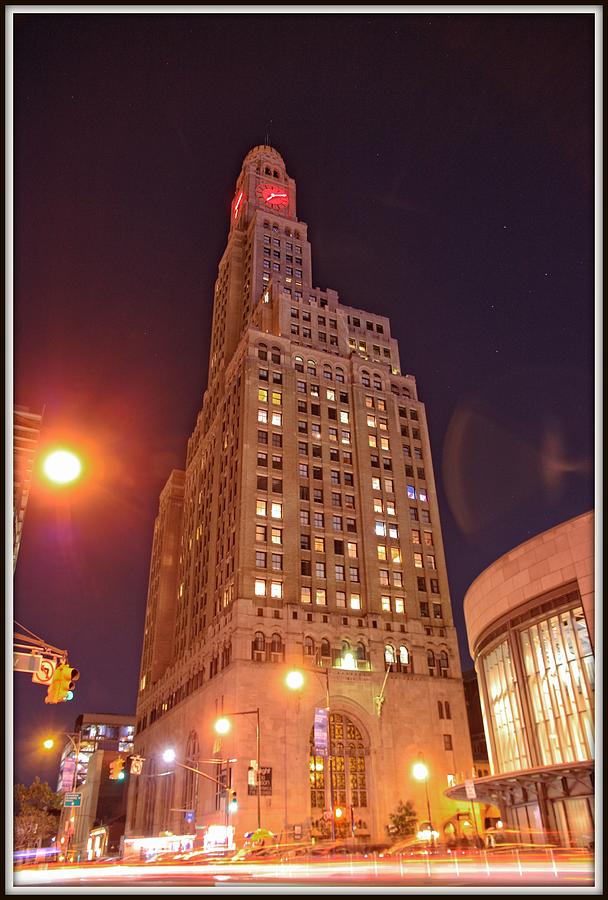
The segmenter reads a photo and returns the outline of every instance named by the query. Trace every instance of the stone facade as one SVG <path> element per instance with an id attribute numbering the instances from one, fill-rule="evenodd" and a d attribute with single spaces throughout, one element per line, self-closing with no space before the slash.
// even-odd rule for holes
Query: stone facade
<path id="1" fill-rule="evenodd" d="M 276 150 L 262 145 L 246 155 L 232 202 L 229 236 L 216 281 L 208 385 L 188 448 L 184 473 L 174 472 L 164 491 L 155 528 L 134 750 L 146 759 L 143 776 L 132 779 L 126 835 L 180 833 L 193 818 L 199 827 L 226 821 L 225 798 L 215 781 L 228 780 L 238 795 L 238 812 L 230 815 L 239 840 L 257 825 L 257 789 L 247 783 L 256 753 L 256 715 L 234 715 L 232 732 L 219 741 L 212 728 L 218 714 L 260 712 L 260 769 L 265 770 L 260 807 L 261 824 L 286 837 L 327 832 L 325 814 L 339 806 L 354 837 L 384 839 L 390 814 L 401 800 L 411 800 L 426 820 L 425 786 L 412 780 L 411 766 L 422 755 L 427 764 L 434 827 L 455 819 L 459 807 L 443 795 L 447 783 L 471 769 L 471 751 L 455 630 L 452 615 L 426 414 L 413 375 L 402 374 L 398 346 L 387 318 L 341 304 L 337 292 L 313 287 L 308 227 L 297 219 L 295 185 Z M 329 700 L 331 763 L 311 746 L 314 712 Z M 300 692 L 289 692 L 284 677 L 295 667 L 305 675 Z M 178 764 L 171 771 L 160 755 L 167 746 L 175 749 Z M 203 771 L 207 778 L 191 774 L 184 765 Z"/>

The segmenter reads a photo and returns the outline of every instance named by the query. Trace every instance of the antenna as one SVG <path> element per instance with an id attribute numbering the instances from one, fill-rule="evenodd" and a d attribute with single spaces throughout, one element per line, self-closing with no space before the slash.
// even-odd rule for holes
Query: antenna
<path id="1" fill-rule="evenodd" d="M 272 121 L 271 119 L 270 122 L 267 126 L 265 137 L 265 142 L 266 146 L 271 146 L 270 143 L 270 125 Z"/>

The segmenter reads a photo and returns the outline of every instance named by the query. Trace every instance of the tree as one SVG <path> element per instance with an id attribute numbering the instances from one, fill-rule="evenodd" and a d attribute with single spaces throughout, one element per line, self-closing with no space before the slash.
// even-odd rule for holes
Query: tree
<path id="1" fill-rule="evenodd" d="M 35 846 L 40 846 L 57 832 L 59 811 L 62 805 L 62 798 L 60 794 L 52 791 L 47 782 L 41 782 L 37 776 L 35 780 L 29 787 L 22 784 L 14 785 L 14 843 L 15 849 L 25 849 Z"/>
<path id="2" fill-rule="evenodd" d="M 387 826 L 387 831 L 390 836 L 394 838 L 401 837 L 406 837 L 415 833 L 418 817 L 412 803 L 409 801 L 404 802 L 400 800 L 395 813 L 388 814 L 392 824 Z"/>

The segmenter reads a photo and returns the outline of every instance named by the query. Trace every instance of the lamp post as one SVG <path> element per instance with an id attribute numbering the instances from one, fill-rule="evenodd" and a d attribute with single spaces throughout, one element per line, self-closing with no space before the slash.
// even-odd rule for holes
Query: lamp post
<path id="1" fill-rule="evenodd" d="M 257 826 L 259 831 L 261 828 L 261 787 L 260 778 L 261 774 L 260 769 L 260 721 L 259 706 L 252 710 L 240 711 L 229 713 L 224 715 L 216 721 L 214 727 L 216 732 L 221 735 L 227 734 L 231 728 L 230 718 L 242 715 L 255 715 L 256 719 L 256 764 L 257 770 L 256 774 L 257 790 Z"/>
<path id="2" fill-rule="evenodd" d="M 78 766 L 80 759 L 81 737 L 81 731 L 74 733 L 61 732 L 70 742 L 74 751 L 75 755 L 74 769 L 72 773 L 71 784 L 71 791 L 74 792 L 78 785 Z M 50 750 L 54 748 L 56 741 L 52 738 L 48 738 L 44 740 L 42 745 L 45 750 Z M 60 832 L 65 823 L 65 811 L 67 807 L 63 806 L 60 821 Z M 71 835 L 66 848 L 66 858 L 71 840 Z M 74 833 L 76 824 L 74 820 Z M 74 807 L 75 812 L 78 808 Z"/>
<path id="3" fill-rule="evenodd" d="M 187 771 L 192 772 L 198 776 L 202 777 L 225 789 L 226 793 L 226 819 L 228 825 L 229 819 L 229 807 L 230 779 L 228 776 L 226 784 L 194 767 L 178 761 L 176 757 L 176 751 L 172 748 L 167 748 L 162 754 L 163 761 L 169 763 L 173 763 L 177 766 Z M 236 759 L 226 759 L 213 758 L 209 759 L 201 759 L 195 760 L 198 764 L 205 763 L 220 765 L 224 764 L 228 767 L 230 763 L 236 762 Z"/>
<path id="4" fill-rule="evenodd" d="M 326 667 L 324 671 L 326 684 L 326 701 L 328 736 L 328 745 L 327 749 L 328 755 L 329 803 L 329 810 L 331 817 L 331 834 L 332 840 L 336 839 L 333 794 L 332 748 L 331 735 L 330 689 L 329 673 L 330 667 Z M 285 680 L 288 687 L 293 690 L 298 690 L 302 688 L 304 683 L 304 677 L 299 670 L 293 670 L 288 673 Z M 321 658 L 319 649 L 315 655 L 315 662 L 319 663 Z M 317 675 L 321 673 L 316 672 Z"/>
<path id="5" fill-rule="evenodd" d="M 414 764 L 412 771 L 413 776 L 419 781 L 423 781 L 425 785 L 426 798 L 427 804 L 427 812 L 429 821 L 430 837 L 430 841 L 431 847 L 434 847 L 434 841 L 430 802 L 428 788 L 429 770 L 425 763 L 421 759 Z"/>

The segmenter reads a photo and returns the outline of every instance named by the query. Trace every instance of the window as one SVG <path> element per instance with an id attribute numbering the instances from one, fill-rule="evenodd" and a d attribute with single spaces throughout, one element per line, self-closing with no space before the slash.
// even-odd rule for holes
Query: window
<path id="1" fill-rule="evenodd" d="M 316 528 L 324 528 L 324 514 L 322 513 L 315 512 L 313 518 L 313 523 Z"/>
<path id="2" fill-rule="evenodd" d="M 308 427 L 307 422 L 303 420 L 299 420 L 298 423 L 298 433 L 303 434 L 307 434 L 308 432 Z"/>
<path id="3" fill-rule="evenodd" d="M 398 526 L 393 523 L 388 523 L 388 533 L 390 538 L 394 539 L 398 539 L 399 535 Z"/>
<path id="4" fill-rule="evenodd" d="M 447 719 L 451 719 L 451 715 L 450 704 L 447 700 L 444 704 L 445 712 L 445 718 Z"/>
<path id="5" fill-rule="evenodd" d="M 426 531 L 425 530 L 423 534 L 424 540 L 424 544 L 427 546 L 433 546 L 433 536 L 431 532 Z"/>
<path id="6" fill-rule="evenodd" d="M 336 591 L 336 606 L 340 608 L 346 608 L 346 593 L 343 591 Z"/>
<path id="7" fill-rule="evenodd" d="M 413 521 L 419 521 L 419 517 L 417 508 L 413 507 L 410 507 L 410 519 Z"/>
<path id="8" fill-rule="evenodd" d="M 283 532 L 281 528 L 271 527 L 271 543 L 279 545 L 282 545 L 282 536 Z"/>
<path id="9" fill-rule="evenodd" d="M 282 405 L 282 393 L 278 391 L 273 391 L 271 395 L 271 400 L 273 405 Z"/>
<path id="10" fill-rule="evenodd" d="M 282 554 L 272 553 L 271 556 L 271 569 L 274 571 L 282 571 L 283 567 L 283 558 Z"/>
<path id="11" fill-rule="evenodd" d="M 300 534 L 300 548 L 303 550 L 311 550 L 311 540 L 310 535 L 306 534 Z"/>
<path id="12" fill-rule="evenodd" d="M 327 606 L 326 590 L 317 588 L 315 592 L 315 601 L 317 605 Z"/>
<path id="13" fill-rule="evenodd" d="M 271 518 L 282 519 L 282 503 L 272 502 L 271 507 Z"/>
<path id="14" fill-rule="evenodd" d="M 393 571 L 392 575 L 393 581 L 393 585 L 397 587 L 403 587 L 403 577 L 401 571 Z"/>
<path id="15" fill-rule="evenodd" d="M 430 579 L 431 591 L 431 593 L 438 594 L 439 592 L 439 584 L 438 579 Z"/>
<path id="16" fill-rule="evenodd" d="M 342 503 L 341 493 L 337 492 L 332 492 L 331 496 L 332 502 L 332 506 L 337 507 L 341 507 Z"/>
<path id="17" fill-rule="evenodd" d="M 308 446 L 307 442 L 298 442 L 298 451 L 299 455 L 308 455 Z"/>
<path id="18" fill-rule="evenodd" d="M 424 577 L 417 576 L 417 587 L 419 591 L 426 592 L 426 582 Z"/>
<path id="19" fill-rule="evenodd" d="M 442 701 L 437 700 L 437 704 L 438 710 L 438 715 L 439 719 L 444 719 L 444 712 L 443 705 Z"/>
<path id="20" fill-rule="evenodd" d="M 315 574 L 317 578 L 326 578 L 326 570 L 324 562 L 317 561 L 315 564 Z"/>
<path id="21" fill-rule="evenodd" d="M 408 499 L 412 500 L 416 500 L 416 491 L 414 486 L 408 484 L 407 487 L 407 495 Z"/>
<path id="22" fill-rule="evenodd" d="M 389 570 L 383 569 L 379 569 L 379 578 L 381 586 L 389 586 L 390 582 L 389 581 Z"/>
<path id="23" fill-rule="evenodd" d="M 267 539 L 267 530 L 266 526 L 257 525 L 255 526 L 256 532 L 256 542 L 265 542 Z"/>
<path id="24" fill-rule="evenodd" d="M 335 564 L 335 579 L 338 581 L 345 581 L 345 569 L 344 565 L 340 564 Z"/>
<path id="25" fill-rule="evenodd" d="M 277 433 L 273 433 L 272 436 L 272 446 L 274 447 L 281 448 L 282 446 L 282 435 Z"/>
<path id="26" fill-rule="evenodd" d="M 379 560 L 387 561 L 387 555 L 387 549 L 386 545 L 379 544 L 377 547 L 377 556 Z"/>
<path id="27" fill-rule="evenodd" d="M 375 525 L 375 534 L 378 536 L 386 536 L 386 524 L 382 521 L 376 520 Z"/>
<path id="28" fill-rule="evenodd" d="M 423 524 L 431 524 L 430 514 L 429 510 L 423 509 L 419 512 L 421 512 L 421 520 Z"/>
<path id="29" fill-rule="evenodd" d="M 271 417 L 271 421 L 273 426 L 282 426 L 282 414 L 278 412 L 272 412 Z"/>
<path id="30" fill-rule="evenodd" d="M 256 515 L 261 516 L 267 516 L 267 502 L 262 500 L 256 500 Z"/>
<path id="31" fill-rule="evenodd" d="M 263 452 L 257 452 L 257 465 L 260 467 L 267 467 L 267 462 L 268 458 L 267 453 Z"/>
<path id="32" fill-rule="evenodd" d="M 346 531 L 350 533 L 357 533 L 356 520 L 351 518 L 346 518 Z"/>
<path id="33" fill-rule="evenodd" d="M 381 479 L 378 477 L 372 476 L 371 483 L 372 481 L 372 490 L 381 490 Z"/>
<path id="34" fill-rule="evenodd" d="M 423 601 L 419 603 L 420 607 L 420 616 L 426 618 L 430 618 L 429 606 L 428 602 Z"/>
<path id="35" fill-rule="evenodd" d="M 385 490 L 388 493 L 394 493 L 394 484 L 393 479 L 389 478 L 385 478 L 384 480 Z"/>
<path id="36" fill-rule="evenodd" d="M 311 560 L 301 560 L 301 575 L 309 577 L 312 574 L 311 569 Z"/>
<path id="37" fill-rule="evenodd" d="M 272 468 L 276 470 L 282 470 L 282 457 L 278 455 L 273 455 L 272 458 Z"/>
<path id="38" fill-rule="evenodd" d="M 433 618 L 440 619 L 442 618 L 442 607 L 440 603 L 433 603 Z"/>
<path id="39" fill-rule="evenodd" d="M 427 568 L 434 569 L 436 569 L 436 559 L 434 555 L 427 555 L 426 560 L 427 558 Z M 433 590 L 432 584 L 432 580 L 431 583 L 431 590 Z"/>
<path id="40" fill-rule="evenodd" d="M 448 734 L 444 734 L 443 737 L 444 745 L 444 749 L 449 751 L 453 749 L 452 742 L 452 736 Z"/>
<path id="41" fill-rule="evenodd" d="M 305 526 L 310 525 L 310 514 L 308 510 L 300 510 L 299 518 L 300 524 Z"/>
<path id="42" fill-rule="evenodd" d="M 341 481 L 340 476 L 340 472 L 337 470 L 330 470 L 330 481 L 332 485 L 340 485 Z"/>
<path id="43" fill-rule="evenodd" d="M 264 424 L 268 423 L 268 411 L 265 409 L 258 409 L 258 422 L 260 423 L 264 423 Z"/>
<path id="44" fill-rule="evenodd" d="M 266 581 L 263 579 L 255 579 L 255 585 L 254 590 L 256 596 L 266 596 Z"/>
<path id="45" fill-rule="evenodd" d="M 256 486 L 258 490 L 267 490 L 268 477 L 258 475 L 256 478 Z"/>
<path id="46" fill-rule="evenodd" d="M 386 644 L 384 650 L 384 657 L 386 665 L 392 665 L 396 663 L 395 649 L 391 644 Z"/>
<path id="47" fill-rule="evenodd" d="M 322 449 L 320 445 L 313 445 L 312 448 L 312 454 L 313 458 L 322 458 Z"/>
<path id="48" fill-rule="evenodd" d="M 376 448 L 377 446 L 377 438 L 375 434 L 369 434 L 368 437 L 368 445 L 371 447 Z"/>
<path id="49" fill-rule="evenodd" d="M 358 554 L 357 545 L 355 542 L 347 542 L 347 553 L 348 557 L 353 558 L 357 558 Z"/>
<path id="50" fill-rule="evenodd" d="M 425 488 L 419 488 L 419 498 L 421 502 L 428 502 L 428 497 L 427 492 Z M 418 474 L 420 478 L 425 476 L 420 476 L 420 471 L 422 470 L 418 470 Z"/>
<path id="51" fill-rule="evenodd" d="M 265 552 L 257 551 L 255 555 L 256 559 L 256 568 L 266 568 L 266 560 L 267 556 Z"/>
<path id="52" fill-rule="evenodd" d="M 317 423 L 312 423 L 311 426 L 311 432 L 312 436 L 320 439 L 321 437 L 321 429 L 319 424 Z M 330 431 L 331 433 L 331 428 Z M 331 440 L 331 435 L 330 438 Z"/>
<path id="53" fill-rule="evenodd" d="M 414 563 L 415 567 L 419 568 L 423 568 L 423 558 L 421 553 L 414 552 L 416 553 L 413 554 L 414 558 Z"/>
<path id="54" fill-rule="evenodd" d="M 342 531 L 343 525 L 343 521 L 341 516 L 337 515 L 332 515 L 332 526 L 334 531 Z"/>
<path id="55" fill-rule="evenodd" d="M 390 596 L 381 596 L 381 606 L 382 610 L 387 612 L 391 612 L 391 603 Z"/>
<path id="56" fill-rule="evenodd" d="M 313 501 L 316 503 L 323 503 L 323 490 L 319 488 L 315 488 L 314 490 L 313 488 Z"/>
<path id="57" fill-rule="evenodd" d="M 359 582 L 359 571 L 357 567 L 349 567 L 349 577 L 351 582 Z"/>
<path id="58" fill-rule="evenodd" d="M 402 563 L 401 562 L 401 552 L 399 547 L 390 547 L 391 562 L 398 564 Z"/>
<path id="59" fill-rule="evenodd" d="M 308 464 L 303 463 L 299 463 L 298 468 L 299 476 L 303 478 L 308 478 Z"/>
<path id="60" fill-rule="evenodd" d="M 379 429 L 383 431 L 387 431 L 388 429 L 388 420 L 384 418 L 379 418 L 378 421 Z"/>
<path id="61" fill-rule="evenodd" d="M 432 678 L 435 674 L 435 670 L 436 664 L 435 655 L 433 651 L 429 649 L 427 652 L 427 663 L 428 673 Z"/>
<path id="62" fill-rule="evenodd" d="M 306 603 L 310 604 L 312 602 L 311 593 L 311 587 L 301 587 L 301 593 L 300 600 L 302 603 Z"/>
<path id="63" fill-rule="evenodd" d="M 316 552 L 323 553 L 325 552 L 325 540 L 323 537 L 315 536 L 314 541 L 314 548 Z"/>
<path id="64" fill-rule="evenodd" d="M 380 448 L 383 450 L 390 450 L 390 446 L 389 439 L 385 437 L 381 437 L 380 440 Z"/>
<path id="65" fill-rule="evenodd" d="M 359 594 L 350 594 L 350 609 L 361 610 L 361 599 Z"/>
<path id="66" fill-rule="evenodd" d="M 404 598 L 399 598 L 395 598 L 395 613 L 399 614 L 403 614 L 405 612 L 404 605 Z"/>
<path id="67" fill-rule="evenodd" d="M 258 430 L 257 435 L 258 443 L 263 444 L 268 444 L 268 434 L 267 432 L 262 430 Z"/>

